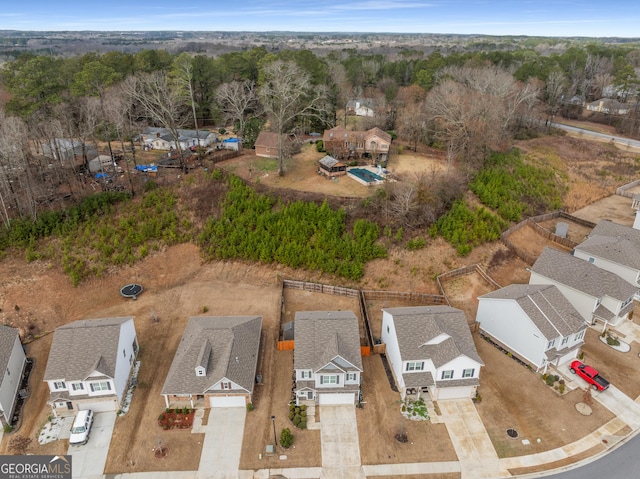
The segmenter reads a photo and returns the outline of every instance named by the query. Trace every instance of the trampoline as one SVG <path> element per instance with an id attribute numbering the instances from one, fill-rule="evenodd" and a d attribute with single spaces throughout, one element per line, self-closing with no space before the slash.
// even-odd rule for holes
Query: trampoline
<path id="1" fill-rule="evenodd" d="M 123 297 L 130 298 L 136 300 L 138 295 L 143 291 L 143 287 L 139 284 L 128 284 L 120 289 L 120 293 Z"/>

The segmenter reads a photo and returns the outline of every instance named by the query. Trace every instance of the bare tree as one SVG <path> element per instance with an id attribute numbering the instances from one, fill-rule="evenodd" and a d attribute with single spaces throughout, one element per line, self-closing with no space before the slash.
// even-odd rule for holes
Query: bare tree
<path id="1" fill-rule="evenodd" d="M 188 108 L 185 104 L 183 94 L 175 85 L 164 71 L 157 71 L 136 76 L 130 76 L 122 82 L 123 91 L 128 95 L 131 100 L 138 104 L 145 113 L 153 122 L 157 122 L 169 131 L 174 141 L 181 167 L 185 173 L 187 169 L 180 143 L 178 130 L 188 122 Z"/>
<path id="2" fill-rule="evenodd" d="M 191 56 L 186 53 L 182 53 L 174 60 L 173 71 L 173 78 L 179 91 L 184 95 L 185 100 L 189 102 L 191 106 L 195 130 L 196 130 L 197 142 L 198 147 L 200 146 L 200 137 L 197 117 L 195 96 L 193 83 L 194 79 L 193 60 Z M 198 159 L 202 160 L 202 154 L 201 149 L 197 148 Z"/>
<path id="3" fill-rule="evenodd" d="M 552 117 L 556 115 L 560 108 L 563 97 L 567 89 L 567 78 L 561 70 L 553 70 L 548 76 L 545 85 L 545 94 L 546 102 L 549 108 L 549 112 Z"/>
<path id="4" fill-rule="evenodd" d="M 259 100 L 255 83 L 249 79 L 244 81 L 234 81 L 222 84 L 216 91 L 215 98 L 217 103 L 221 108 L 225 114 L 225 119 L 233 123 L 238 122 L 238 131 L 236 132 L 239 137 L 244 137 L 245 122 L 250 118 L 259 116 L 261 113 L 261 106 Z"/>
<path id="5" fill-rule="evenodd" d="M 280 176 L 284 175 L 284 163 L 283 136 L 296 118 L 305 115 L 313 115 L 320 118 L 322 112 L 326 111 L 326 100 L 327 96 L 326 87 L 313 85 L 310 79 L 310 75 L 299 68 L 296 63 L 277 60 L 265 67 L 263 71 L 264 81 L 259 90 L 259 95 L 266 112 L 270 118 L 272 128 L 278 135 L 278 147 L 279 151 L 278 166 L 278 172 Z"/>

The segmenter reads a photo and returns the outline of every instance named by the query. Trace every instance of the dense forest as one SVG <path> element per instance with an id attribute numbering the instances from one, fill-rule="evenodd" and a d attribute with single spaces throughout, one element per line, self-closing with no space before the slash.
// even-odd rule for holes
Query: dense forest
<path id="1" fill-rule="evenodd" d="M 179 129 L 231 126 L 249 149 L 260 131 L 268 128 L 281 138 L 336 127 L 348 100 L 367 98 L 375 108 L 376 115 L 361 119 L 360 128 L 380 127 L 410 149 L 425 144 L 443 151 L 451 168 L 438 178 L 418 178 L 411 184 L 388 185 L 368 201 L 384 232 L 386 226 L 445 235 L 464 255 L 478 242 L 494 239 L 507 222 L 560 206 L 563 184 L 554 172 L 539 166 L 525 164 L 512 148 L 514 139 L 547 134 L 546 123 L 557 116 L 579 117 L 588 103 L 607 97 L 625 106 L 625 113 L 603 112 L 593 118 L 614 125 L 621 134 L 640 137 L 639 108 L 640 49 L 636 44 L 572 43 L 557 51 L 540 52 L 539 44 L 522 42 L 503 49 L 469 43 L 465 51 L 426 52 L 409 48 L 387 55 L 342 48 L 320 56 L 307 49 L 285 49 L 275 52 L 259 47 L 212 56 L 154 49 L 130 53 L 114 51 L 69 57 L 26 53 L 2 65 L 0 76 L 4 102 L 0 108 L 0 212 L 3 228 L 3 249 L 14 243 L 32 250 L 41 233 L 26 233 L 24 222 L 56 221 L 54 216 L 44 216 L 38 198 L 63 186 L 69 201 L 78 206 L 91 191 L 86 186 L 87 144 L 113 157 L 116 148 L 135 164 L 135 139 L 145 126 L 165 127 L 177 139 Z M 328 264 L 329 271 L 356 279 L 365 260 L 358 237 L 372 242 L 379 236 L 362 223 L 347 234 L 341 216 L 332 220 L 324 205 L 317 210 L 291 205 L 282 208 L 272 199 L 259 207 L 279 209 L 267 217 L 288 230 L 302 214 L 313 224 L 319 216 L 329 223 L 336 221 L 335 239 L 321 238 L 333 251 L 282 249 L 283 239 L 255 248 L 248 233 L 227 230 L 226 223 L 213 218 L 198 235 L 208 257 L 240 256 L 287 263 Z M 57 145 L 60 138 L 77 140 L 82 146 L 83 165 L 66 165 L 59 154 L 46 156 L 42 144 Z M 171 242 L 183 237 L 180 220 L 162 216 L 159 225 L 149 226 L 150 238 L 163 237 L 156 228 L 172 228 Z M 469 187 L 491 211 L 466 205 L 462 195 Z M 146 240 L 143 234 L 116 263 L 137 257 Z M 253 211 L 253 223 L 243 224 L 248 232 L 265 227 L 264 211 Z M 250 241 L 245 245 L 228 243 L 232 234 Z M 233 214 L 233 208 L 227 199 L 220 217 Z M 367 245 L 373 257 L 385 254 Z M 105 256 L 119 253 L 101 246 Z M 467 224 L 464 234 L 457 228 Z M 60 227 L 46 226 L 52 232 Z"/>

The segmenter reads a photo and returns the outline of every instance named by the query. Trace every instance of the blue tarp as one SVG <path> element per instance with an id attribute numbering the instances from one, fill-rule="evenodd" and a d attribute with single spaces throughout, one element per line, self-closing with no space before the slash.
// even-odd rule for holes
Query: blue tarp
<path id="1" fill-rule="evenodd" d="M 223 140 L 223 143 L 238 143 L 239 141 L 239 139 L 237 138 L 231 138 Z"/>
<path id="2" fill-rule="evenodd" d="M 95 178 L 101 179 L 104 178 L 109 178 L 109 174 L 105 173 L 97 173 L 95 176 Z"/>
<path id="3" fill-rule="evenodd" d="M 135 168 L 136 170 L 144 172 L 157 172 L 157 165 L 137 165 Z"/>

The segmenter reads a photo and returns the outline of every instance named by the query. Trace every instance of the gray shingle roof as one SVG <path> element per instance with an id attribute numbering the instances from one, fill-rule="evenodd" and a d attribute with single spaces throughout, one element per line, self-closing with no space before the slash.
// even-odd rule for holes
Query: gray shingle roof
<path id="1" fill-rule="evenodd" d="M 635 294 L 638 289 L 634 287 L 616 274 L 606 271 L 586 261 L 550 247 L 546 247 L 530 269 L 538 274 L 570 287 L 588 294 L 596 298 L 600 298 L 607 295 L 620 301 L 625 301 Z"/>
<path id="2" fill-rule="evenodd" d="M 206 139 L 211 132 L 208 130 L 198 129 L 200 130 L 182 129 L 178 129 L 177 132 L 180 139 L 193 139 L 197 138 L 202 139 Z M 147 127 L 144 131 L 144 135 L 157 135 L 159 134 L 161 138 L 168 137 L 167 141 L 172 141 L 173 137 L 170 130 L 166 128 L 154 127 Z M 154 138 L 148 138 L 150 140 Z"/>
<path id="3" fill-rule="evenodd" d="M 607 220 L 601 220 L 592 231 L 587 239 L 576 247 L 576 249 L 595 256 L 606 259 L 612 262 L 640 270 L 640 231 L 630 227 L 617 224 Z"/>
<path id="4" fill-rule="evenodd" d="M 294 357 L 294 369 L 310 369 L 315 372 L 332 362 L 345 371 L 353 368 L 333 360 L 338 356 L 349 362 L 352 366 L 361 371 L 363 370 L 360 348 L 360 340 L 358 319 L 352 311 L 305 311 L 296 313 L 294 321 L 295 340 Z"/>
<path id="5" fill-rule="evenodd" d="M 5 371 L 8 365 L 16 338 L 18 337 L 18 330 L 14 328 L 4 325 L 0 325 L 0 371 Z"/>
<path id="6" fill-rule="evenodd" d="M 193 317 L 189 319 L 163 387 L 162 394 L 202 394 L 222 379 L 227 378 L 251 393 L 254 387 L 260 341 L 262 316 L 231 316 L 229 317 Z M 195 368 L 203 363 L 206 356 L 206 376 L 196 376 Z"/>
<path id="7" fill-rule="evenodd" d="M 547 340 L 551 340 L 559 336 L 566 337 L 588 327 L 579 313 L 554 285 L 543 285 L 513 284 L 479 297 L 496 299 L 515 300 Z"/>
<path id="8" fill-rule="evenodd" d="M 421 306 L 417 307 L 383 308 L 383 310 L 393 316 L 402 361 L 431 359 L 437 368 L 462 355 L 466 356 L 482 364 L 483 363 L 476 350 L 464 312 L 448 306 Z M 442 335 L 446 334 L 447 338 L 436 344 L 425 344 Z"/>
<path id="9" fill-rule="evenodd" d="M 328 155 L 326 155 L 326 156 L 319 160 L 319 163 L 329 168 L 331 168 L 334 166 L 339 164 L 342 165 L 339 161 L 332 157 Z"/>
<path id="10" fill-rule="evenodd" d="M 108 318 L 76 321 L 60 327 L 55 330 L 44 376 L 44 381 L 51 380 L 82 381 L 86 379 L 90 373 L 97 370 L 106 377 L 114 378 L 121 326 L 128 321 L 133 321 L 133 317 L 122 317 L 120 318 Z"/>

